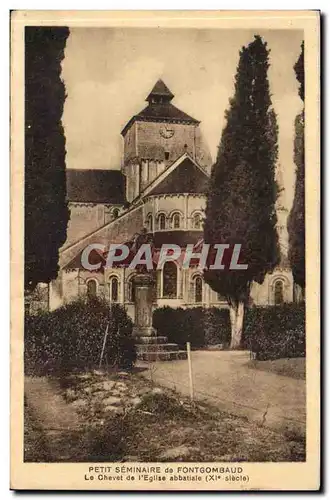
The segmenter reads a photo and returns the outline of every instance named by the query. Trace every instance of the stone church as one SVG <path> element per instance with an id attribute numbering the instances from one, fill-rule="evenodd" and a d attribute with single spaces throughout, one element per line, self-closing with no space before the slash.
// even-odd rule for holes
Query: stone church
<path id="1" fill-rule="evenodd" d="M 184 247 L 189 243 L 195 244 L 203 238 L 203 220 L 207 189 L 212 161 L 207 145 L 201 133 L 199 121 L 179 109 L 172 103 L 174 96 L 162 80 L 158 80 L 146 99 L 147 105 L 142 111 L 131 118 L 121 132 L 124 143 L 122 170 L 67 170 L 67 194 L 71 216 L 68 227 L 66 242 L 60 252 L 60 270 L 58 278 L 50 284 L 48 295 L 48 308 L 54 309 L 82 295 L 104 296 L 109 301 L 123 304 L 134 321 L 134 288 L 132 280 L 135 271 L 123 268 L 89 272 L 81 265 L 81 254 L 85 247 L 92 243 L 100 243 L 107 246 L 111 243 L 124 243 L 130 240 L 145 227 L 153 236 L 156 249 L 164 243 L 172 243 Z M 182 269 L 172 262 L 165 264 L 162 270 L 157 272 L 157 283 L 154 298 L 154 307 L 168 306 L 175 307 L 213 306 L 227 307 L 225 300 L 204 283 L 202 275 L 197 269 Z M 294 288 L 292 275 L 284 256 L 280 267 L 266 277 L 262 285 L 254 284 L 251 293 L 251 302 L 258 306 L 294 301 Z M 284 237 L 287 212 L 279 202 L 277 209 L 278 213 L 278 227 L 281 243 L 285 246 Z"/>

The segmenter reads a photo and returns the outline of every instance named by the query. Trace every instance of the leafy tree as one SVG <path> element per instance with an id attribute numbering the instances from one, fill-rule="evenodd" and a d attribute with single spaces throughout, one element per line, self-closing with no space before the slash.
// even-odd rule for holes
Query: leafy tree
<path id="1" fill-rule="evenodd" d="M 64 57 L 64 50 L 69 32 L 67 27 L 25 27 L 25 34 L 25 290 L 33 290 L 39 281 L 48 283 L 57 276 L 58 268 L 59 249 L 66 240 L 66 231 L 69 214 L 66 198 L 65 149 L 65 138 L 61 120 L 65 98 L 65 88 L 61 76 L 61 62 Z"/>
<path id="2" fill-rule="evenodd" d="M 255 36 L 254 41 L 240 51 L 240 57 L 236 75 L 234 96 L 230 101 L 230 107 L 226 114 L 227 121 L 222 134 L 216 162 L 213 166 L 207 199 L 204 229 L 204 239 L 207 244 L 229 244 L 231 253 L 234 244 L 242 244 L 240 262 L 248 265 L 247 270 L 230 270 L 227 265 L 223 270 L 205 270 L 205 279 L 212 289 L 226 297 L 229 305 L 231 324 L 231 348 L 240 347 L 244 315 L 244 307 L 248 302 L 252 281 L 262 283 L 266 274 L 272 271 L 279 261 L 279 247 L 276 229 L 276 215 L 275 206 L 278 190 L 275 180 L 275 168 L 278 152 L 276 115 L 272 108 L 267 75 L 269 51 L 260 36 Z"/>
<path id="3" fill-rule="evenodd" d="M 295 125 L 294 160 L 296 167 L 296 178 L 294 199 L 292 208 L 288 220 L 289 246 L 289 250 L 288 254 L 293 273 L 294 281 L 305 289 L 305 164 L 304 141 L 304 110 L 296 116 Z M 302 43 L 300 55 L 294 67 L 297 79 L 299 83 L 299 96 L 304 102 L 304 43 Z"/>

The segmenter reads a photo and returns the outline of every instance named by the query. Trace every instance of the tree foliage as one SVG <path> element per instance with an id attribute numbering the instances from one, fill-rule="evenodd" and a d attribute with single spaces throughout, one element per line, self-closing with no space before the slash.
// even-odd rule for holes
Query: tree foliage
<path id="1" fill-rule="evenodd" d="M 304 110 L 296 116 L 295 125 L 294 156 L 294 161 L 296 165 L 296 179 L 293 205 L 288 220 L 289 246 L 289 250 L 288 254 L 293 273 L 294 281 L 303 288 L 305 287 L 305 163 L 304 140 Z M 302 43 L 300 55 L 294 67 L 297 79 L 299 83 L 299 95 L 304 101 L 304 44 Z"/>
<path id="2" fill-rule="evenodd" d="M 226 243 L 231 245 L 241 244 L 241 262 L 249 265 L 247 270 L 230 270 L 227 265 L 224 270 L 209 270 L 205 272 L 205 280 L 214 290 L 226 296 L 230 305 L 248 301 L 252 281 L 263 282 L 266 273 L 271 272 L 279 261 L 279 247 L 276 226 L 277 221 L 275 207 L 278 190 L 275 180 L 275 169 L 278 152 L 277 143 L 278 132 L 275 113 L 272 107 L 267 73 L 269 65 L 269 51 L 266 43 L 256 35 L 254 41 L 240 51 L 240 57 L 236 75 L 234 96 L 230 101 L 230 107 L 226 114 L 227 122 L 223 131 L 216 161 L 212 169 L 206 208 L 206 218 L 204 226 L 204 237 L 206 244 Z"/>
<path id="3" fill-rule="evenodd" d="M 305 91 L 304 87 L 305 83 L 304 72 L 304 42 L 302 42 L 301 47 L 301 52 L 297 61 L 295 65 L 294 66 L 294 70 L 296 74 L 297 81 L 299 82 L 299 95 L 302 101 L 304 101 Z"/>
<path id="4" fill-rule="evenodd" d="M 66 231 L 69 213 L 66 201 L 65 142 L 64 132 L 61 120 L 65 98 L 65 88 L 61 76 L 61 62 L 64 57 L 64 51 L 69 31 L 66 27 L 31 27 L 25 27 L 25 289 L 32 290 L 38 282 L 48 282 L 57 277 L 58 267 L 59 249 L 66 240 Z"/>

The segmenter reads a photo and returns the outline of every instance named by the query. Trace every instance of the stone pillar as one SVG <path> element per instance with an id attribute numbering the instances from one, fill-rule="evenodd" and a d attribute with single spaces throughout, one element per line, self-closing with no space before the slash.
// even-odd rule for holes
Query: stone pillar
<path id="1" fill-rule="evenodd" d="M 137 360 L 148 362 L 178 360 L 183 359 L 187 359 L 187 355 L 186 351 L 180 351 L 178 345 L 174 343 L 168 343 L 167 337 L 163 336 L 158 336 L 156 331 L 152 326 L 152 312 L 153 294 L 154 278 L 152 273 L 138 273 L 133 277 L 135 289 L 135 323 L 133 329 L 133 334 L 136 338 Z"/>
<path id="2" fill-rule="evenodd" d="M 152 313 L 153 291 L 154 280 L 152 275 L 148 273 L 137 274 L 133 277 L 135 289 L 135 324 L 133 328 L 133 335 L 137 337 L 151 337 L 156 336 L 156 332 L 152 325 Z"/>

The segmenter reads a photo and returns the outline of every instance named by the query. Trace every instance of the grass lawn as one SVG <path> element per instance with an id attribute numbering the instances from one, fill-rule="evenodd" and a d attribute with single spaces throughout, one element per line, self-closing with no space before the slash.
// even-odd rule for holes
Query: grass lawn
<path id="1" fill-rule="evenodd" d="M 255 369 L 276 373 L 276 374 L 291 377 L 297 379 L 305 379 L 306 374 L 305 359 L 301 357 L 299 358 L 288 358 L 272 360 L 262 361 L 253 360 L 248 363 L 248 366 Z"/>
<path id="2" fill-rule="evenodd" d="M 49 454 L 47 444 L 44 436 L 40 430 L 32 414 L 30 409 L 24 404 L 24 456 L 25 460 L 33 462 L 40 462 L 47 461 Z"/>
<path id="3" fill-rule="evenodd" d="M 278 432 L 251 422 L 244 418 L 233 415 L 203 404 L 195 404 L 174 392 L 156 387 L 135 372 L 131 373 L 109 373 L 93 372 L 73 375 L 52 382 L 56 383 L 67 404 L 77 412 L 84 429 L 76 443 L 72 445 L 72 462 L 79 461 L 137 461 L 146 462 L 195 461 L 205 462 L 226 461 L 253 462 L 278 461 L 305 461 L 305 440 L 303 436 L 288 431 Z M 25 448 L 27 461 L 39 461 L 38 453 L 43 459 L 47 453 L 46 446 L 50 449 L 52 442 L 44 436 L 45 447 L 41 446 L 43 439 L 38 435 L 38 449 L 33 451 L 33 442 L 36 442 L 36 434 L 27 412 Z M 63 440 L 67 439 L 67 435 L 63 435 Z"/>

